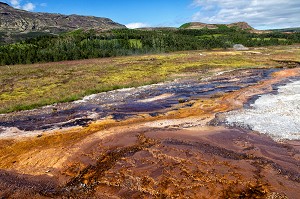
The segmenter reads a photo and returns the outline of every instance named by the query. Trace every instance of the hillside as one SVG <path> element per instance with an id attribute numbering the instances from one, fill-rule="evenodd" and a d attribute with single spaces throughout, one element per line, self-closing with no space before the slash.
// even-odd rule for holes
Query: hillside
<path id="1" fill-rule="evenodd" d="M 70 31 L 81 28 L 82 29 L 91 29 L 104 30 L 122 28 L 126 28 L 125 26 L 117 23 L 107 18 L 89 16 L 71 15 L 54 14 L 46 13 L 37 13 L 16 9 L 12 7 L 5 3 L 0 2 L 0 37 L 6 37 L 6 40 L 14 41 L 17 38 L 27 37 L 23 35 L 29 34 L 34 35 L 34 33 L 38 34 L 53 33 L 58 33 L 63 32 Z"/>
<path id="2" fill-rule="evenodd" d="M 209 24 L 198 22 L 192 22 L 184 24 L 179 28 L 182 29 L 206 29 L 204 28 L 211 29 L 216 29 L 220 28 L 229 27 L 227 28 L 235 27 L 242 30 L 249 30 L 251 32 L 256 32 L 259 30 L 256 30 L 247 23 L 245 22 L 239 22 L 228 24 Z"/>

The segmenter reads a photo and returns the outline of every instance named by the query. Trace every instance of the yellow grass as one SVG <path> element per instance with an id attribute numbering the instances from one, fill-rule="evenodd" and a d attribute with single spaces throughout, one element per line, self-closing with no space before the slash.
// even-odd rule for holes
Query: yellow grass
<path id="1" fill-rule="evenodd" d="M 2 66 L 0 72 L 0 113 L 5 113 L 19 110 L 30 109 L 59 102 L 73 101 L 81 98 L 86 95 L 120 88 L 131 87 L 160 82 L 174 78 L 176 75 L 184 73 L 191 73 L 199 74 L 199 77 L 208 74 L 215 69 L 223 70 L 239 68 L 258 67 L 279 67 L 279 64 L 273 61 L 275 59 L 300 61 L 300 51 L 299 46 L 283 46 L 281 47 L 276 47 L 252 49 L 249 51 L 238 52 L 229 50 L 225 51 L 195 51 L 179 52 L 167 54 L 123 57 L 60 62 L 54 63 L 26 65 Z"/>

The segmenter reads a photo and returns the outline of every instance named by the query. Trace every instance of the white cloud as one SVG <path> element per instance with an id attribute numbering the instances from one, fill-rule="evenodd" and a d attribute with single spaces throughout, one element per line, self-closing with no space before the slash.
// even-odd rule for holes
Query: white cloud
<path id="1" fill-rule="evenodd" d="M 20 0 L 11 0 L 9 1 L 14 8 L 19 8 L 17 9 L 21 8 L 20 4 Z"/>
<path id="2" fill-rule="evenodd" d="M 43 7 L 47 7 L 47 3 L 41 3 L 40 6 Z"/>
<path id="3" fill-rule="evenodd" d="M 18 0 L 10 0 L 10 3 L 14 6 L 18 6 L 20 3 L 20 1 Z"/>
<path id="4" fill-rule="evenodd" d="M 131 23 L 126 25 L 127 28 L 133 29 L 146 27 L 150 26 L 148 24 L 144 23 L 136 22 L 138 23 Z"/>
<path id="5" fill-rule="evenodd" d="M 33 11 L 34 10 L 36 6 L 32 3 L 27 3 L 21 7 L 23 8 L 21 9 L 28 11 Z"/>
<path id="6" fill-rule="evenodd" d="M 193 0 L 192 6 L 199 8 L 199 11 L 193 15 L 192 20 L 197 21 L 208 23 L 229 23 L 241 21 L 245 21 L 256 28 L 260 29 L 288 27 L 299 27 L 300 25 L 299 21 L 300 15 L 300 0 L 238 0 L 240 1 L 232 0 Z"/>
<path id="7" fill-rule="evenodd" d="M 7 0 L 6 2 L 10 3 L 12 6 L 13 7 L 18 9 L 22 9 L 28 11 L 33 11 L 36 7 L 36 5 L 30 2 L 28 2 L 25 4 L 21 4 L 22 0 Z"/>

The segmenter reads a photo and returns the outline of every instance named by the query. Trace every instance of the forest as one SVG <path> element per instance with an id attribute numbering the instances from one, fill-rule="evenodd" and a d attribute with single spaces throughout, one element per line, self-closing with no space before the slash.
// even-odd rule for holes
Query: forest
<path id="1" fill-rule="evenodd" d="M 177 51 L 210 49 L 221 48 L 223 49 L 230 48 L 235 44 L 242 44 L 248 47 L 278 45 L 290 45 L 296 43 L 300 43 L 300 33 L 288 34 L 277 32 L 272 32 L 261 34 L 257 34 L 235 28 L 221 27 L 217 29 L 211 29 L 189 30 L 184 29 L 170 30 L 166 29 L 148 30 L 142 30 L 122 29 L 98 32 L 94 30 L 85 31 L 83 30 L 78 30 L 57 35 L 43 35 L 33 38 L 28 39 L 11 44 L 1 44 L 0 49 L 0 65 L 29 64 L 34 63 L 49 62 L 95 58 L 108 57 L 143 54 L 172 52 Z"/>

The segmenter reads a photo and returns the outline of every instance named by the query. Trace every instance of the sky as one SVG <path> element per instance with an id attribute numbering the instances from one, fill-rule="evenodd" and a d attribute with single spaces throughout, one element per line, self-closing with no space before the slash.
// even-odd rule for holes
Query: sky
<path id="1" fill-rule="evenodd" d="M 189 22 L 216 23 L 230 23 L 242 21 L 248 22 L 252 26 L 257 29 L 272 29 L 277 28 L 300 27 L 300 0 L 109 0 L 83 0 L 17 0 L 0 0 L 5 2 L 16 8 L 36 12 L 42 12 L 85 15 L 91 16 L 106 17 L 111 19 L 116 22 L 123 24 L 130 28 L 147 27 L 149 26 L 154 27 L 166 26 L 173 27 L 178 27 L 183 24 Z"/>

